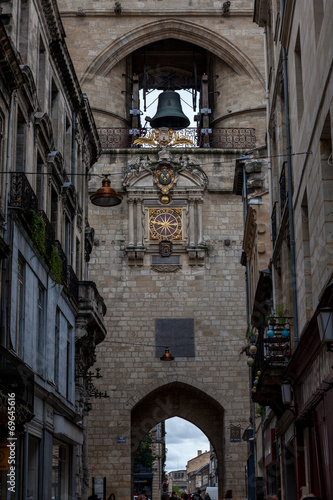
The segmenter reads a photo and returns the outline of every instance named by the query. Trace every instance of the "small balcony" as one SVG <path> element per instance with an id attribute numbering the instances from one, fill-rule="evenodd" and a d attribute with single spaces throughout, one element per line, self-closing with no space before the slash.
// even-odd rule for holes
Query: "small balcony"
<path id="1" fill-rule="evenodd" d="M 9 202 L 10 206 L 16 208 L 20 208 L 25 211 L 29 211 L 33 210 L 37 212 L 38 210 L 38 199 L 26 176 L 25 172 L 16 172 L 11 174 L 11 180 Z"/>
<path id="2" fill-rule="evenodd" d="M 269 319 L 264 329 L 260 333 L 256 343 L 257 350 L 252 368 L 252 399 L 257 403 L 263 406 L 270 406 L 276 415 L 283 414 L 283 408 L 281 390 L 281 385 L 284 380 L 284 373 L 291 357 L 291 326 L 292 318 L 288 317 L 275 317 Z"/>

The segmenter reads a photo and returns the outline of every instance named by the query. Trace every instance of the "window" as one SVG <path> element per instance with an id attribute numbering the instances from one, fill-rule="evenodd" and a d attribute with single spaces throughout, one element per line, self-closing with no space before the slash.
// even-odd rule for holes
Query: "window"
<path id="1" fill-rule="evenodd" d="M 38 200 L 38 207 L 40 210 L 44 210 L 44 174 L 44 166 L 42 162 L 42 159 L 38 156 L 37 170 L 36 189 L 36 193 Z"/>
<path id="2" fill-rule="evenodd" d="M 45 304 L 46 294 L 43 285 L 39 282 L 38 286 L 37 301 L 37 372 L 41 375 L 43 375 L 44 368 L 45 350 Z"/>
<path id="3" fill-rule="evenodd" d="M 45 90 L 46 74 L 45 76 L 46 68 L 46 53 L 44 44 L 42 39 L 40 36 L 39 47 L 38 72 L 38 97 L 42 110 L 44 110 L 45 106 Z"/>
<path id="4" fill-rule="evenodd" d="M 55 440 L 53 445 L 52 464 L 52 500 L 61 500 L 69 497 L 69 446 L 56 441 Z"/>
<path id="5" fill-rule="evenodd" d="M 51 223 L 55 233 L 56 239 L 57 237 L 57 233 L 58 213 L 58 195 L 56 191 L 52 185 L 51 187 Z"/>
<path id="6" fill-rule="evenodd" d="M 52 80 L 51 91 L 51 118 L 53 131 L 53 135 L 55 143 L 56 149 L 59 149 L 59 144 L 61 144 L 61 142 L 59 142 L 59 114 L 60 94 L 57 86 L 54 81 L 55 80 Z"/>
<path id="7" fill-rule="evenodd" d="M 71 124 L 67 116 L 65 118 L 65 132 L 63 138 L 63 153 L 64 161 L 66 168 L 67 172 L 71 172 L 71 162 L 72 140 L 72 129 Z"/>
<path id="8" fill-rule="evenodd" d="M 24 323 L 24 308 L 25 288 L 24 284 L 25 272 L 25 264 L 23 260 L 19 257 L 18 263 L 17 286 L 17 297 L 16 320 L 16 339 L 15 350 L 19 356 L 23 357 L 23 345 Z"/>
<path id="9" fill-rule="evenodd" d="M 25 172 L 26 155 L 26 133 L 27 127 L 26 123 L 22 114 L 19 109 L 17 120 L 16 148 L 16 170 L 20 172 Z"/>
<path id="10" fill-rule="evenodd" d="M 317 44 L 320 34 L 322 24 L 324 16 L 324 11 L 323 0 L 313 0 L 314 18 L 314 19 L 315 40 Z"/>
<path id="11" fill-rule="evenodd" d="M 39 498 L 39 493 L 38 489 L 39 477 L 40 447 L 40 440 L 33 436 L 29 435 L 28 444 L 28 463 L 27 486 L 27 491 L 26 498 L 30 500 L 34 500 Z"/>
<path id="12" fill-rule="evenodd" d="M 68 324 L 67 338 L 66 353 L 66 364 L 67 368 L 66 385 L 66 397 L 69 401 L 73 401 L 73 395 L 74 373 L 74 352 L 73 343 L 74 345 L 73 338 L 73 330 L 72 326 Z"/>
<path id="13" fill-rule="evenodd" d="M 80 278 L 81 274 L 81 267 L 80 250 L 80 241 L 77 237 L 76 240 L 76 264 L 75 271 L 78 277 L 79 276 Z"/>
<path id="14" fill-rule="evenodd" d="M 23 63 L 23 64 L 27 64 L 28 51 L 29 33 L 29 6 L 27 0 L 22 0 L 21 3 L 20 21 L 20 25 L 18 30 L 20 35 L 19 42 L 19 50 Z"/>
<path id="15" fill-rule="evenodd" d="M 72 234 L 73 230 L 71 221 L 69 217 L 65 213 L 65 225 L 64 229 L 65 233 L 64 237 L 65 245 L 65 249 L 64 247 L 66 258 L 67 256 L 68 264 L 71 265 L 72 263 L 72 258 L 71 254 L 72 248 Z"/>
<path id="16" fill-rule="evenodd" d="M 295 66 L 296 88 L 297 110 L 297 115 L 299 120 L 301 120 L 303 114 L 304 104 L 303 86 L 302 65 L 301 49 L 300 38 L 300 33 L 298 30 L 297 41 L 296 39 L 295 49 L 294 54 L 295 52 Z"/>
<path id="17" fill-rule="evenodd" d="M 57 307 L 56 313 L 55 324 L 55 331 L 54 352 L 54 382 L 56 386 L 57 387 L 58 387 L 59 381 L 59 359 L 60 351 L 59 353 L 60 347 L 60 311 Z"/>

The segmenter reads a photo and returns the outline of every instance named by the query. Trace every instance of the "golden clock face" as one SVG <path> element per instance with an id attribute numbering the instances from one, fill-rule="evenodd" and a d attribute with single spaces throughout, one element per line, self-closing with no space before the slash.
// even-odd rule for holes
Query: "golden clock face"
<path id="1" fill-rule="evenodd" d="M 149 239 L 152 241 L 156 241 L 167 240 L 171 241 L 182 240 L 182 209 L 161 208 L 156 209 L 149 209 Z"/>

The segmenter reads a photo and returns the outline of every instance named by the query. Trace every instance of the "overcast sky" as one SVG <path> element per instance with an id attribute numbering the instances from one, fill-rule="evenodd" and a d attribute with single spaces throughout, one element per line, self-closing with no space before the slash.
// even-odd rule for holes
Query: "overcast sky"
<path id="1" fill-rule="evenodd" d="M 185 469 L 188 461 L 197 456 L 197 451 L 200 450 L 204 452 L 209 450 L 209 442 L 206 436 L 195 426 L 187 421 L 177 417 L 166 420 L 165 424 L 166 430 L 166 446 L 167 450 L 166 459 L 166 472 L 177 470 Z"/>

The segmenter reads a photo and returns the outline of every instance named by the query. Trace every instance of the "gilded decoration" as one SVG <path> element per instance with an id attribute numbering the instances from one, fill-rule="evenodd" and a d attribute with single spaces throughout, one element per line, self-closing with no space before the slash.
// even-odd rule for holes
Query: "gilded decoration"
<path id="1" fill-rule="evenodd" d="M 173 241 L 182 241 L 183 226 L 182 217 L 182 209 L 176 208 L 157 208 L 155 209 L 149 209 L 149 241 L 160 241 L 164 240 Z"/>
<path id="2" fill-rule="evenodd" d="M 161 128 L 157 129 L 154 129 L 145 136 L 140 137 L 134 141 L 134 145 L 141 145 L 146 144 L 150 146 L 160 146 L 164 147 L 169 146 L 177 146 L 183 144 L 194 146 L 193 141 L 181 135 L 177 132 L 171 129 L 165 128 Z"/>

